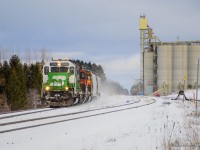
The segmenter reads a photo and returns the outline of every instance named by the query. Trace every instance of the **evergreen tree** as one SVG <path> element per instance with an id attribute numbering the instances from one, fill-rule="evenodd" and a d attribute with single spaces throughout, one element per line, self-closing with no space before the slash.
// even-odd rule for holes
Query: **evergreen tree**
<path id="1" fill-rule="evenodd" d="M 3 73 L 3 68 L 4 67 L 0 66 L 0 94 L 3 93 L 4 93 L 5 83 L 5 77 Z"/>
<path id="2" fill-rule="evenodd" d="M 0 71 L 2 83 L 1 86 L 1 93 L 5 94 L 5 91 L 7 84 L 8 79 L 10 75 L 10 67 L 7 62 L 8 61 L 4 61 L 3 63 L 3 67 L 2 65 Z"/>
<path id="3" fill-rule="evenodd" d="M 24 70 L 27 70 L 25 71 L 26 73 L 27 82 L 26 80 L 27 86 L 27 88 L 30 89 L 36 88 L 40 94 L 42 86 L 42 74 L 41 70 L 43 69 L 41 69 L 39 64 L 32 64 L 27 68 L 24 64 Z"/>
<path id="4" fill-rule="evenodd" d="M 26 64 L 24 64 L 23 68 L 24 72 L 26 85 L 27 89 L 27 91 L 33 87 L 33 82 L 34 84 L 31 74 L 30 67 Z"/>
<path id="5" fill-rule="evenodd" d="M 26 104 L 26 96 L 24 91 L 22 91 L 27 89 L 22 89 L 21 82 L 20 83 L 20 78 L 17 73 L 17 70 L 14 68 L 11 69 L 11 74 L 8 81 L 6 89 L 7 96 L 9 105 L 11 106 L 11 110 L 15 110 L 24 109 Z"/>
<path id="6" fill-rule="evenodd" d="M 27 89 L 26 86 L 26 82 L 24 73 L 22 65 L 19 60 L 18 56 L 14 55 L 10 60 L 10 74 L 7 81 L 6 88 L 6 93 L 8 100 L 9 105 L 11 106 L 11 110 L 15 110 L 24 109 L 26 108 L 27 99 L 26 101 L 26 93 Z"/>
<path id="7" fill-rule="evenodd" d="M 10 75 L 10 67 L 7 61 L 4 61 L 2 68 L 2 74 L 3 72 L 5 79 L 6 84 Z"/>
<path id="8" fill-rule="evenodd" d="M 88 66 L 88 70 L 91 70 L 92 69 L 92 65 L 90 61 L 89 60 Z"/>
<path id="9" fill-rule="evenodd" d="M 33 69 L 34 67 L 33 73 L 33 77 L 34 81 L 33 79 L 35 86 L 35 88 L 37 88 L 39 95 L 41 92 L 42 86 L 42 82 L 43 78 L 42 80 L 42 74 L 40 66 L 37 64 L 35 65 L 34 65 Z"/>

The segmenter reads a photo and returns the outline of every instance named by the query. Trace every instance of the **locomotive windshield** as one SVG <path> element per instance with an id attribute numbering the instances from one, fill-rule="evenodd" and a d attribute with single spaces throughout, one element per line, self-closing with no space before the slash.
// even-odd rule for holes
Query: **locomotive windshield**
<path id="1" fill-rule="evenodd" d="M 44 69 L 44 74 L 47 75 L 49 71 L 49 67 L 47 66 L 45 66 Z"/>
<path id="2" fill-rule="evenodd" d="M 86 73 L 82 72 L 81 72 L 80 76 L 81 74 L 81 79 L 85 79 L 85 74 Z"/>
<path id="3" fill-rule="evenodd" d="M 73 74 L 74 74 L 74 67 L 70 67 L 70 73 Z"/>
<path id="4" fill-rule="evenodd" d="M 60 67 L 60 72 L 67 72 L 68 70 L 68 68 L 66 67 Z"/>
<path id="5" fill-rule="evenodd" d="M 51 72 L 67 72 L 68 70 L 68 68 L 66 67 L 51 67 Z"/>
<path id="6" fill-rule="evenodd" d="M 87 77 L 88 81 L 89 80 L 91 79 L 89 74 Z"/>

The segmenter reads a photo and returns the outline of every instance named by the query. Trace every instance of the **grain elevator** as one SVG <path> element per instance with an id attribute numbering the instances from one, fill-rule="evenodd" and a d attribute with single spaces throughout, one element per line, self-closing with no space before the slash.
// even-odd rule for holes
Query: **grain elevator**
<path id="1" fill-rule="evenodd" d="M 143 91 L 144 95 L 149 95 L 157 90 L 161 95 L 167 94 L 181 90 L 187 89 L 191 89 L 196 87 L 197 73 L 197 59 L 200 58 L 200 40 L 194 41 L 185 41 L 165 42 L 161 42 L 157 37 L 153 35 L 153 30 L 148 26 L 147 21 L 144 15 L 141 15 L 139 20 L 140 40 L 140 81 L 139 91 Z"/>

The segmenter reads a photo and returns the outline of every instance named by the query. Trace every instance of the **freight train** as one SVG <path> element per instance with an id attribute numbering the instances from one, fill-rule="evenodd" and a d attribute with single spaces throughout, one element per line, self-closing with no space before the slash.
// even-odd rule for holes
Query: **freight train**
<path id="1" fill-rule="evenodd" d="M 100 97 L 101 85 L 101 81 L 100 77 L 96 74 L 89 70 L 87 70 L 83 67 L 81 68 L 69 60 L 63 60 L 59 59 L 57 60 L 53 59 L 50 61 L 45 63 L 43 67 L 43 79 L 42 90 L 41 94 L 42 100 L 48 103 L 50 107 L 67 106 L 76 105 L 74 104 L 84 103 L 91 100 L 96 97 Z"/>

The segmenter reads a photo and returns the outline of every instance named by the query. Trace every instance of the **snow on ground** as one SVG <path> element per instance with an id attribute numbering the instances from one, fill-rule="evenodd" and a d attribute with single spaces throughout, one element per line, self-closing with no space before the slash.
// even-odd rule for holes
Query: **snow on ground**
<path id="1" fill-rule="evenodd" d="M 186 117 L 191 112 L 192 114 L 195 107 L 193 103 L 181 100 L 177 101 L 172 101 L 171 98 L 172 96 L 156 98 L 156 103 L 149 105 L 118 112 L 97 116 L 49 125 L 28 129 L 6 133 L 0 134 L 0 145 L 1 149 L 6 150 L 20 149 L 21 150 L 33 150 L 37 149 L 48 150 L 61 150 L 65 149 L 70 150 L 140 150 L 147 150 L 164 149 L 168 141 L 173 144 L 174 147 L 186 146 L 181 143 L 181 141 L 188 138 L 186 129 L 187 125 L 193 126 L 193 124 L 188 124 Z M 55 111 L 44 112 L 47 113 L 64 113 L 64 111 L 74 111 L 87 110 L 95 108 L 104 107 L 126 103 L 133 101 L 138 100 L 138 97 L 116 96 L 112 96 L 110 97 L 102 98 L 83 105 L 62 109 L 58 109 Z M 147 101 L 141 97 L 142 104 L 147 103 Z M 194 118 L 191 114 L 189 119 Z M 200 127 L 197 123 L 196 127 Z M 21 116 L 22 118 L 26 116 Z"/>
<path id="2" fill-rule="evenodd" d="M 50 109 L 53 111 L 48 111 L 31 114 L 25 115 L 26 116 L 21 116 L 13 117 L 1 120 L 0 119 L 0 124 L 6 122 L 16 121 L 28 119 L 32 119 L 34 118 L 51 116 L 64 114 L 68 113 L 77 112 L 94 109 L 103 108 L 113 106 L 121 105 L 127 103 L 133 103 L 138 101 L 138 98 L 134 97 L 121 96 L 120 95 L 116 96 L 108 97 L 104 96 L 99 99 L 94 99 L 93 101 L 83 104 L 71 107 L 63 108 L 58 108 Z M 43 109 L 26 111 L 14 113 L 10 114 L 11 115 L 16 115 L 28 112 L 35 112 L 43 110 L 49 110 L 49 108 L 45 109 Z M 9 116 L 9 114 L 5 114 L 1 114 L 3 115 L 0 115 L 0 118 L 3 117 Z"/>

